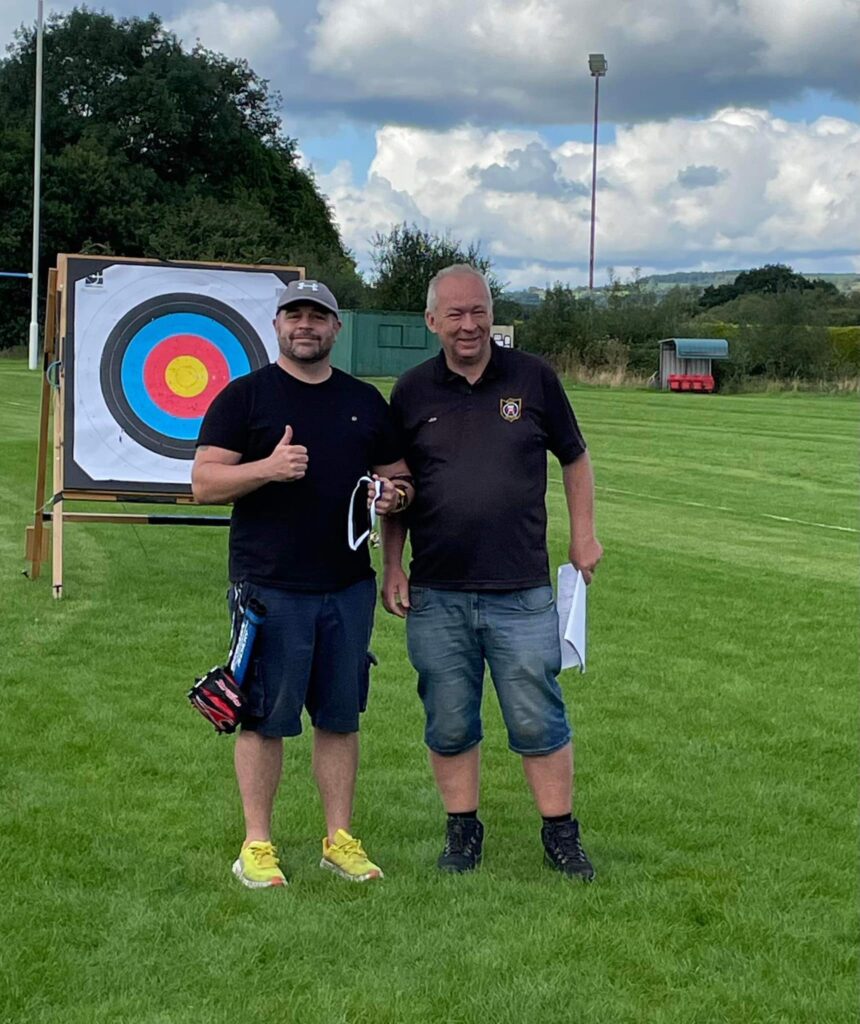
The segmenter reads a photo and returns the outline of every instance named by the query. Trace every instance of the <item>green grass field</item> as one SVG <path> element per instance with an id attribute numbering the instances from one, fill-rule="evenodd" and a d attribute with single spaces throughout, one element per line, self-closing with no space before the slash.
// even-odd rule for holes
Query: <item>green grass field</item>
<path id="1" fill-rule="evenodd" d="M 375 648 L 380 658 L 365 723 L 354 829 L 387 873 L 378 885 L 353 886 L 317 869 L 323 820 L 310 774 L 308 734 L 289 744 L 275 831 L 292 884 L 284 891 L 244 891 L 228 873 L 242 834 L 229 739 L 217 738 L 183 698 L 192 676 L 224 658 L 226 530 L 69 524 L 66 533 L 66 597 L 53 601 L 49 571 L 36 583 L 23 578 L 23 529 L 32 516 L 39 376 L 11 359 L 0 363 L 0 451 L 4 496 L 0 534 L 3 638 L 0 821 L 2 868 L 0 1020 L 17 1024 L 269 1024 L 580 1022 L 584 1024 L 842 1024 L 857 1017 L 858 524 L 858 407 L 854 400 L 794 395 L 726 397 L 578 389 L 572 396 L 597 468 L 599 533 L 607 553 L 590 593 L 589 671 L 562 678 L 577 732 L 577 810 L 599 879 L 590 888 L 542 870 L 538 823 L 516 758 L 507 751 L 499 713 L 488 699 L 481 813 L 487 828 L 484 868 L 472 877 L 439 877 L 433 869 L 445 826 L 421 744 L 422 719 L 399 622 L 378 611 Z M 552 465 L 549 497 L 553 568 L 567 552 L 560 470 Z"/>

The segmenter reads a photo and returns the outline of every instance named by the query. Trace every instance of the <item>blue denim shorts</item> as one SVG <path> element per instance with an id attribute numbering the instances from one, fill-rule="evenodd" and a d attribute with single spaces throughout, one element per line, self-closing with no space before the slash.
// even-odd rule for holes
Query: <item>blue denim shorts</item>
<path id="1" fill-rule="evenodd" d="M 483 740 L 481 708 L 485 662 L 489 667 L 508 734 L 510 750 L 523 755 L 546 755 L 565 746 L 571 740 L 571 729 L 557 676 L 561 667 L 558 618 L 550 585 L 507 592 L 467 592 L 411 587 L 407 629 L 408 656 L 418 674 L 418 689 L 426 714 L 425 742 L 430 749 L 445 756 L 464 752 Z"/>
<path id="2" fill-rule="evenodd" d="M 369 650 L 375 602 L 375 580 L 367 579 L 335 592 L 312 593 L 265 587 L 250 583 L 240 583 L 243 601 L 255 597 L 265 605 L 267 614 L 256 635 L 251 663 L 242 688 L 247 698 L 246 717 L 241 727 L 271 737 L 297 736 L 302 732 L 301 709 L 306 708 L 313 726 L 332 732 L 347 733 L 358 731 L 360 713 L 366 709 L 369 689 L 369 672 L 373 657 Z M 232 586 L 228 599 L 232 611 L 236 598 L 236 588 Z"/>

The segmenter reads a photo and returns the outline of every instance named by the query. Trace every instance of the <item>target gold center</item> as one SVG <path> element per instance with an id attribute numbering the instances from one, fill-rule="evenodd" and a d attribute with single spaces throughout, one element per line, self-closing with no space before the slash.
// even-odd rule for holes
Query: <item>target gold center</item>
<path id="1" fill-rule="evenodd" d="M 196 396 L 203 392 L 209 382 L 209 374 L 203 362 L 194 356 L 185 355 L 176 357 L 169 362 L 165 370 L 165 381 L 172 392 L 182 397 L 191 398 Z"/>

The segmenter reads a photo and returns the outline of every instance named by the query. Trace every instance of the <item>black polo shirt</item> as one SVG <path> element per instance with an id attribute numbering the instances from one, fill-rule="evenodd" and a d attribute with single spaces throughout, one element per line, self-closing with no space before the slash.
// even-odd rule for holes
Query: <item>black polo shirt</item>
<path id="1" fill-rule="evenodd" d="M 554 371 L 537 356 L 493 345 L 485 373 L 474 385 L 448 368 L 443 352 L 402 375 L 390 396 L 392 411 L 403 438 L 405 458 L 416 481 L 416 498 L 406 515 L 412 544 L 411 581 L 415 585 L 454 590 L 509 590 L 543 585 L 549 582 L 546 530 L 547 451 L 552 452 L 563 466 L 577 460 L 586 447 L 569 402 Z"/>
<path id="2" fill-rule="evenodd" d="M 210 445 L 241 453 L 241 464 L 266 458 L 283 436 L 287 423 L 293 427 L 293 443 L 308 448 L 308 468 L 304 478 L 290 482 L 270 482 L 237 499 L 233 505 L 230 533 L 230 578 L 235 582 L 247 580 L 265 586 L 321 592 L 339 589 L 374 575 L 366 543 L 353 552 L 348 545 L 348 518 L 351 493 L 358 480 L 375 466 L 393 463 L 403 456 L 388 406 L 375 387 L 334 368 L 328 380 L 313 384 L 299 380 L 274 363 L 232 381 L 216 397 L 205 414 L 197 445 Z"/>

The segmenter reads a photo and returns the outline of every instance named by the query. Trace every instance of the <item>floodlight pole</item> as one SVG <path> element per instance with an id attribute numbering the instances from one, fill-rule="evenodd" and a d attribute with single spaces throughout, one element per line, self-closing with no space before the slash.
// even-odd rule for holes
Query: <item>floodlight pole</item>
<path id="1" fill-rule="evenodd" d="M 33 192 L 32 272 L 31 289 L 31 312 L 29 328 L 29 370 L 37 369 L 39 337 L 38 314 L 39 261 L 41 160 L 43 50 L 43 0 L 37 0 L 36 63 L 35 106 Z"/>
<path id="2" fill-rule="evenodd" d="M 596 207 L 598 124 L 599 94 L 599 78 L 605 75 L 608 66 L 604 54 L 589 54 L 589 69 L 595 83 L 594 116 L 591 204 L 590 237 L 589 276 L 589 290 L 593 290 L 595 237 Z"/>

